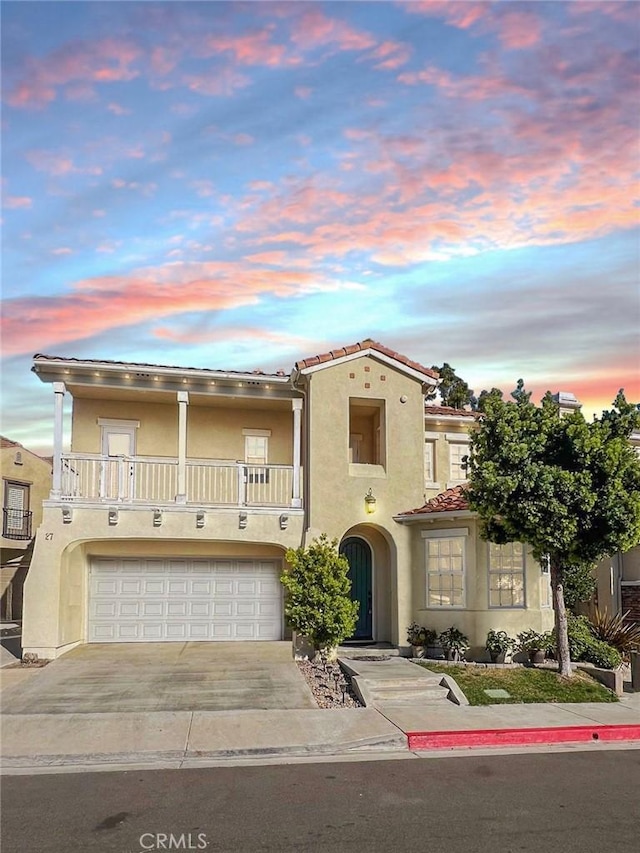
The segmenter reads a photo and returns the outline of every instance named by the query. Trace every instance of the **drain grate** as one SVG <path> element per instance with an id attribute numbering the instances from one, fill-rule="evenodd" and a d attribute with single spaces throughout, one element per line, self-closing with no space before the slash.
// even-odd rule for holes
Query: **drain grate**
<path id="1" fill-rule="evenodd" d="M 391 656 L 387 655 L 382 655 L 380 656 L 354 656 L 349 658 L 350 660 L 359 661 L 375 662 L 382 661 L 386 661 L 391 659 Z"/>

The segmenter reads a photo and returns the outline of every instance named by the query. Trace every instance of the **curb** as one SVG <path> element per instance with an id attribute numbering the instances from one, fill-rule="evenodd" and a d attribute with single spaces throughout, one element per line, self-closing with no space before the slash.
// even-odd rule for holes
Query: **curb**
<path id="1" fill-rule="evenodd" d="M 640 724 L 611 725 L 572 726 L 466 730 L 454 731 L 406 732 L 408 748 L 413 751 L 467 747 L 491 747 L 547 744 L 574 743 L 605 741 L 640 741 Z"/>

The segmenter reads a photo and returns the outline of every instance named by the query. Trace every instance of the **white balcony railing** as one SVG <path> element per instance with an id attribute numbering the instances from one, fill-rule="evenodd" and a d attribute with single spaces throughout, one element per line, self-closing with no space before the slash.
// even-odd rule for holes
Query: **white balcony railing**
<path id="1" fill-rule="evenodd" d="M 61 500 L 80 502 L 121 502 L 147 504 L 160 504 L 175 503 L 178 489 L 178 460 L 154 457 L 107 457 L 95 454 L 62 454 Z M 232 461 L 188 460 L 186 464 L 186 500 L 188 504 L 222 506 L 265 506 L 288 507 L 292 505 L 293 487 L 293 466 L 277 465 L 256 465 Z"/>

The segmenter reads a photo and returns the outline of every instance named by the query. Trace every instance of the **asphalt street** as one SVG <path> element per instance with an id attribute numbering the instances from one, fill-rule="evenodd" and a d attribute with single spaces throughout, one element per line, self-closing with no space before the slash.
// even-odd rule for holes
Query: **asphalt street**
<path id="1" fill-rule="evenodd" d="M 89 773 L 3 777 L 2 784 L 2 853 L 86 853 L 91 850 L 124 853 L 165 850 L 205 850 L 216 853 L 277 851 L 321 853 L 325 851 L 441 853 L 534 853 L 616 853 L 637 850 L 640 837 L 640 750 L 482 756 L 220 768 Z"/>

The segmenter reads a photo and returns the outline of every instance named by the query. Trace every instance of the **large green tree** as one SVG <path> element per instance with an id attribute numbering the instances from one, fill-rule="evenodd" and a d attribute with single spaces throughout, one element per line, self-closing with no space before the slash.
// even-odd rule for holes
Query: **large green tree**
<path id="1" fill-rule="evenodd" d="M 488 394 L 483 401 L 484 416 L 471 438 L 468 465 L 470 507 L 480 515 L 483 538 L 496 543 L 519 541 L 529 544 L 537 560 L 549 559 L 560 672 L 563 676 L 572 675 L 563 587 L 566 572 L 573 567 L 595 562 L 620 550 L 626 550 L 640 543 L 640 459 L 628 441 L 631 431 L 640 427 L 640 407 L 628 403 L 620 390 L 611 410 L 603 413 L 601 418 L 587 422 L 581 412 L 560 416 L 557 404 L 548 392 L 536 407 L 520 379 L 512 401 L 505 401 L 496 393 Z"/>
<path id="2" fill-rule="evenodd" d="M 455 368 L 445 362 L 442 366 L 433 365 L 431 368 L 439 373 L 439 384 L 433 391 L 426 396 L 427 401 L 435 400 L 439 394 L 443 406 L 448 406 L 458 409 L 463 409 L 475 400 L 473 392 L 465 381 L 455 373 Z"/>

